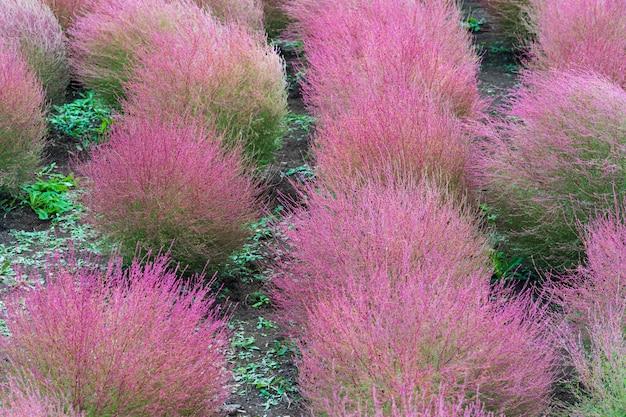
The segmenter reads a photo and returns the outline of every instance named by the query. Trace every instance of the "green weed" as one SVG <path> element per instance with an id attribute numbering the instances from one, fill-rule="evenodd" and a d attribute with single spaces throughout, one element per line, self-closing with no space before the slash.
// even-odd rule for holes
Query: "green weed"
<path id="1" fill-rule="evenodd" d="M 108 132 L 112 119 L 111 109 L 100 101 L 94 97 L 93 90 L 85 94 L 81 94 L 81 98 L 77 99 L 70 103 L 60 106 L 54 106 L 54 112 L 48 119 L 50 124 L 53 129 L 78 141 L 79 142 L 78 149 L 80 150 L 89 148 L 92 144 L 96 144 L 102 142 L 104 137 Z"/>
<path id="2" fill-rule="evenodd" d="M 22 199 L 22 203 L 30 207 L 38 216 L 42 220 L 49 220 L 56 217 L 61 214 L 71 211 L 74 207 L 73 202 L 69 196 L 69 191 L 77 186 L 73 173 L 66 175 L 53 172 L 55 165 L 54 163 L 44 168 L 37 175 L 37 179 L 35 183 L 22 186 L 21 189 L 25 194 Z"/>

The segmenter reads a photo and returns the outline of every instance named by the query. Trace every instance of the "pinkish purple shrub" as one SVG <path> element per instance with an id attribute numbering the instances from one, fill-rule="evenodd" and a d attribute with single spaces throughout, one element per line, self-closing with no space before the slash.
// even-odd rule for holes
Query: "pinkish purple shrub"
<path id="1" fill-rule="evenodd" d="M 284 321 L 302 322 L 299 318 L 305 317 L 307 305 L 325 299 L 345 286 L 347 282 L 358 277 L 365 282 L 388 269 L 391 276 L 403 263 L 408 263 L 417 267 L 431 257 L 443 256 L 448 258 L 450 274 L 458 278 L 456 285 L 474 287 L 482 285 L 469 279 L 467 272 L 486 269 L 488 264 L 486 239 L 479 231 L 472 211 L 460 208 L 456 198 L 424 180 L 400 179 L 393 181 L 367 179 L 364 174 L 361 178 L 328 191 L 324 191 L 325 183 L 320 184 L 323 190 L 307 189 L 306 208 L 297 209 L 286 219 L 282 229 L 287 246 L 288 260 L 278 265 L 278 275 L 271 280 L 277 289 L 275 298 L 284 310 Z"/>
<path id="2" fill-rule="evenodd" d="M 69 30 L 71 61 L 78 80 L 89 89 L 94 91 L 109 105 L 116 106 L 124 93 L 122 86 L 132 72 L 137 52 L 148 46 L 153 30 L 171 31 L 181 25 L 190 25 L 198 14 L 204 13 L 197 4 L 190 0 L 99 0 L 83 15 L 77 17 L 73 25 Z"/>
<path id="3" fill-rule="evenodd" d="M 316 304 L 307 301 L 307 326 L 301 346 L 302 357 L 298 364 L 300 392 L 308 399 L 315 415 L 345 415 L 334 410 L 346 410 L 348 415 L 360 405 L 363 415 L 370 415 L 377 409 L 388 415 L 396 407 L 395 415 L 405 415 L 421 411 L 423 416 L 429 409 L 428 404 L 441 395 L 442 385 L 451 397 L 465 397 L 467 404 L 477 401 L 483 402 L 487 411 L 501 412 L 509 416 L 543 416 L 547 408 L 552 386 L 556 379 L 553 373 L 554 356 L 548 344 L 541 341 L 545 337 L 542 328 L 533 322 L 540 317 L 525 318 L 525 304 L 507 300 L 510 304 L 495 310 L 489 305 L 488 296 L 489 273 L 485 271 L 466 271 L 466 287 L 461 286 L 451 264 L 442 256 L 433 256 L 416 265 L 395 265 L 395 271 L 377 265 L 367 264 L 367 281 L 353 274 L 343 278 L 344 286 Z M 378 394 L 373 401 L 371 391 L 375 389 Z"/>
<path id="4" fill-rule="evenodd" d="M 200 285 L 201 277 L 194 277 L 183 284 L 165 256 L 158 256 L 154 261 L 143 265 L 136 259 L 125 272 L 113 261 L 105 272 L 78 266 L 75 261 L 64 267 L 57 258 L 47 272 L 46 283 L 33 289 L 16 290 L 5 297 L 6 309 L 5 321 L 11 336 L 2 339 L 3 351 L 9 361 L 8 372 L 27 376 L 35 387 L 43 392 L 63 392 L 76 410 L 84 411 L 86 416 L 157 417 L 191 415 L 214 416 L 229 394 L 228 382 L 230 378 L 223 350 L 228 342 L 227 319 L 214 307 L 215 297 L 209 294 L 209 287 Z"/>
<path id="5" fill-rule="evenodd" d="M 485 104 L 480 97 L 477 85 L 478 59 L 472 48 L 469 34 L 460 25 L 461 16 L 459 6 L 453 1 L 426 2 L 407 0 L 338 1 L 328 0 L 294 0 L 286 6 L 291 17 L 296 20 L 295 29 L 303 39 L 308 67 L 306 92 L 309 105 L 331 112 L 349 112 L 354 99 L 363 88 L 375 90 L 386 86 L 388 77 L 406 88 L 429 92 L 438 97 L 458 116 L 477 117 L 484 109 Z"/>
<path id="6" fill-rule="evenodd" d="M 38 0 L 0 0 L 0 36 L 6 45 L 20 50 L 30 67 L 37 75 L 41 81 L 49 99 L 56 104 L 62 104 L 65 99 L 65 91 L 69 83 L 69 76 L 70 70 L 66 55 L 66 38 L 54 15 L 49 8 Z"/>
<path id="7" fill-rule="evenodd" d="M 536 35 L 531 48 L 532 59 L 530 64 L 535 68 L 565 70 L 592 70 L 605 76 L 626 89 L 626 8 L 623 0 L 530 0 L 530 19 Z"/>
<path id="8" fill-rule="evenodd" d="M 505 417 L 505 415 L 492 412 L 486 411 L 484 405 L 478 401 L 472 402 L 467 400 L 462 392 L 456 397 L 450 397 L 445 389 L 441 389 L 439 394 L 428 402 L 424 401 L 415 401 L 414 395 L 409 394 L 407 398 L 403 396 L 398 405 L 393 400 L 391 406 L 386 408 L 377 400 L 378 394 L 375 388 L 372 395 L 373 399 L 373 410 L 366 412 L 359 405 L 356 412 L 348 412 L 340 398 L 337 404 L 342 404 L 338 409 L 334 410 L 331 415 L 339 417 L 383 417 L 387 416 L 394 417 Z"/>
<path id="9" fill-rule="evenodd" d="M 390 75 L 388 83 L 375 91 L 364 89 L 355 94 L 349 112 L 334 116 L 321 107 L 318 112 L 322 121 L 315 135 L 314 153 L 320 177 L 328 184 L 341 184 L 348 178 L 363 176 L 382 177 L 389 173 L 386 167 L 395 166 L 392 175 L 402 178 L 410 177 L 418 179 L 425 177 L 446 185 L 450 190 L 460 195 L 470 192 L 470 158 L 472 149 L 469 135 L 455 116 L 440 106 L 437 99 L 425 92 L 417 89 L 410 89 Z"/>
<path id="10" fill-rule="evenodd" d="M 220 137 L 188 118 L 178 126 L 155 118 L 137 116 L 126 118 L 113 128 L 109 142 L 95 150 L 90 161 L 80 167 L 80 172 L 89 179 L 84 184 L 87 192 L 82 201 L 91 211 L 91 221 L 115 242 L 123 241 L 127 253 L 132 254 L 137 244 L 142 249 L 170 248 L 171 256 L 176 260 L 201 269 L 209 259 L 213 265 L 219 264 L 248 237 L 249 232 L 244 225 L 258 216 L 260 204 L 256 198 L 258 191 L 255 183 L 245 172 L 247 168 L 238 149 L 223 150 Z"/>
<path id="11" fill-rule="evenodd" d="M 0 395 L 0 400 L 2 404 L 0 407 L 0 417 L 84 417 L 84 413 L 74 411 L 68 402 L 57 397 L 44 395 L 31 382 L 26 379 L 9 375 L 8 380 L 3 386 L 3 390 Z"/>
<path id="12" fill-rule="evenodd" d="M 614 192 L 621 198 L 626 195 L 626 91 L 599 75 L 592 73 L 536 73 L 524 74 L 522 86 L 514 92 L 507 118 L 498 125 L 499 131 L 489 141 L 485 142 L 486 156 L 479 162 L 477 171 L 483 176 L 483 188 L 488 190 L 488 204 L 497 210 L 501 227 L 510 236 L 506 245 L 510 250 L 523 255 L 532 255 L 535 264 L 556 267 L 574 267 L 582 255 L 582 246 L 579 239 L 578 222 L 586 224 L 593 215 L 611 210 Z"/>
<path id="13" fill-rule="evenodd" d="M 16 191 L 20 186 L 29 180 L 31 175 L 35 172 L 39 164 L 47 127 L 44 114 L 45 108 L 45 95 L 39 82 L 17 50 L 6 46 L 0 38 L 0 187 L 11 192 Z"/>
<path id="14" fill-rule="evenodd" d="M 481 235 L 471 214 L 461 209 L 452 197 L 425 183 L 407 180 L 393 184 L 372 181 L 328 193 L 309 191 L 306 209 L 296 210 L 282 229 L 287 245 L 286 258 L 276 269 L 273 298 L 284 311 L 282 318 L 289 332 L 300 338 L 302 357 L 299 363 L 300 389 L 316 414 L 333 416 L 350 415 L 360 410 L 367 416 L 381 409 L 386 416 L 396 406 L 396 415 L 422 410 L 439 396 L 442 384 L 451 397 L 465 396 L 468 404 L 476 400 L 484 402 L 488 411 L 501 411 L 512 416 L 538 416 L 545 410 L 552 382 L 552 353 L 540 341 L 542 329 L 526 318 L 526 314 L 540 321 L 542 316 L 521 300 L 491 305 L 485 238 Z"/>
<path id="15" fill-rule="evenodd" d="M 210 16 L 198 10 L 184 25 L 178 25 L 175 31 L 154 31 L 149 39 L 151 47 L 136 53 L 138 66 L 125 90 L 131 110 L 138 114 L 148 114 L 173 123 L 179 121 L 181 114 L 190 113 L 202 119 L 207 126 L 215 129 L 229 146 L 242 144 L 247 155 L 263 164 L 269 162 L 279 146 L 282 133 L 282 121 L 287 108 L 286 85 L 282 60 L 273 49 L 268 46 L 264 34 L 248 31 L 235 24 L 221 25 Z"/>
<path id="16" fill-rule="evenodd" d="M 568 362 L 575 369 L 580 389 L 573 391 L 579 401 L 568 410 L 568 415 L 575 416 L 617 417 L 623 413 L 623 405 L 626 398 L 626 389 L 623 382 L 626 377 L 626 348 L 624 344 L 626 323 L 626 217 L 623 204 L 618 215 L 614 213 L 594 220 L 587 228 L 584 238 L 585 250 L 588 258 L 587 263 L 558 285 L 553 286 L 552 290 L 562 307 L 567 321 L 560 323 L 555 339 L 567 354 Z"/>

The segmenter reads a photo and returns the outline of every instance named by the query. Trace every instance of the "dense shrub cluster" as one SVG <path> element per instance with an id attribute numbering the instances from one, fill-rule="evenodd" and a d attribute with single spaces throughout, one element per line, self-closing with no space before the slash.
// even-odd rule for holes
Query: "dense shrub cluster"
<path id="1" fill-rule="evenodd" d="M 344 2 L 303 0 L 288 3 L 287 10 L 295 20 L 294 29 L 303 37 L 307 66 L 307 83 L 304 87 L 305 99 L 319 118 L 315 153 L 321 177 L 333 184 L 347 174 L 381 176 L 386 165 L 395 164 L 398 172 L 394 175 L 436 178 L 463 193 L 467 184 L 467 156 L 469 152 L 468 136 L 458 119 L 479 118 L 486 106 L 477 89 L 478 60 L 471 46 L 469 35 L 459 24 L 461 13 L 455 1 L 425 2 L 400 0 L 386 1 L 352 1 Z"/>
<path id="2" fill-rule="evenodd" d="M 18 49 L 22 54 L 30 67 L 37 75 L 41 81 L 49 99 L 56 104 L 61 104 L 65 98 L 65 92 L 69 82 L 69 65 L 66 55 L 66 38 L 54 15 L 49 8 L 38 0 L 0 0 L 0 36 L 3 40 L 5 45 Z"/>
<path id="3" fill-rule="evenodd" d="M 11 191 L 17 190 L 19 186 L 28 181 L 39 165 L 39 160 L 43 145 L 43 139 L 46 132 L 46 121 L 44 116 L 45 104 L 44 106 L 45 95 L 39 82 L 17 50 L 4 44 L 0 38 L 0 188 Z"/>
<path id="4" fill-rule="evenodd" d="M 439 394 L 440 384 L 454 394 L 463 393 L 470 402 L 472 398 L 481 400 L 493 411 L 506 411 L 507 415 L 538 415 L 545 407 L 552 381 L 550 349 L 541 349 L 539 329 L 525 321 L 521 302 L 495 308 L 489 302 L 489 276 L 485 238 L 480 235 L 473 216 L 459 208 L 453 197 L 426 183 L 408 180 L 394 185 L 373 181 L 359 184 L 350 189 L 308 193 L 306 210 L 296 210 L 281 231 L 288 242 L 288 257 L 280 266 L 272 282 L 277 287 L 273 298 L 286 310 L 282 315 L 291 332 L 302 339 L 302 357 L 299 366 L 301 392 L 310 400 L 313 411 L 328 415 L 351 415 L 360 406 L 368 416 L 378 403 L 387 414 L 394 403 L 398 406 L 411 395 L 419 396 L 397 415 L 420 408 L 421 400 L 430 403 Z M 379 394 L 372 399 L 373 389 Z"/>
<path id="5" fill-rule="evenodd" d="M 534 43 L 531 47 L 532 60 L 531 65 L 537 69 L 580 70 L 592 70 L 607 77 L 624 88 L 626 87 L 626 8 L 622 0 L 530 0 L 531 8 L 529 17 L 536 35 Z"/>
<path id="6" fill-rule="evenodd" d="M 45 287 L 11 292 L 5 299 L 6 309 L 5 321 L 11 336 L 2 338 L 2 349 L 9 361 L 2 366 L 10 373 L 31 383 L 23 387 L 24 395 L 38 397 L 30 390 L 37 390 L 48 395 L 62 394 L 73 407 L 91 417 L 116 415 L 122 417 L 190 415 L 214 416 L 230 391 L 226 386 L 230 378 L 223 351 L 228 339 L 227 318 L 221 317 L 214 308 L 215 298 L 193 278 L 182 287 L 175 270 L 169 268 L 167 259 L 161 256 L 143 266 L 136 260 L 126 272 L 112 262 L 104 274 L 96 268 L 78 267 L 75 261 L 64 267 L 58 259 L 49 269 Z"/>
<path id="7" fill-rule="evenodd" d="M 266 43 L 265 35 L 251 32 L 235 24 L 221 25 L 210 16 L 199 11 L 173 32 L 155 31 L 149 39 L 151 47 L 135 54 L 139 65 L 126 89 L 128 101 L 125 111 L 140 114 L 148 114 L 175 123 L 184 113 L 191 113 L 204 120 L 206 125 L 216 130 L 229 146 L 242 144 L 247 155 L 262 163 L 268 163 L 279 146 L 282 133 L 282 122 L 287 107 L 286 90 L 282 59 Z"/>
<path id="8" fill-rule="evenodd" d="M 315 108 L 328 112 L 348 112 L 361 90 L 384 88 L 389 83 L 401 83 L 405 88 L 433 92 L 452 109 L 453 113 L 460 116 L 474 116 L 485 107 L 477 88 L 478 59 L 471 46 L 470 35 L 458 24 L 461 19 L 460 9 L 454 1 L 427 2 L 403 0 L 385 1 L 381 0 L 367 1 L 354 0 L 345 2 L 303 0 L 291 2 L 288 6 L 289 14 L 297 21 L 295 28 L 303 39 L 309 71 L 307 75 L 307 99 Z"/>
<path id="9" fill-rule="evenodd" d="M 376 91 L 364 89 L 357 94 L 348 112 L 325 118 L 326 110 L 320 110 L 323 119 L 315 135 L 314 153 L 318 171 L 327 184 L 341 184 L 348 178 L 363 176 L 381 177 L 389 174 L 393 177 L 402 178 L 409 176 L 417 179 L 426 177 L 437 181 L 459 194 L 465 194 L 470 187 L 471 137 L 456 117 L 440 106 L 439 98 L 419 89 L 407 89 L 404 84 L 395 83 L 392 73 L 388 78 L 390 82 Z M 394 165 L 392 172 L 385 172 L 385 166 Z"/>
<path id="10" fill-rule="evenodd" d="M 568 415 L 577 416 L 617 416 L 622 413 L 626 390 L 623 383 L 625 377 L 626 361 L 626 350 L 624 346 L 626 321 L 626 218 L 623 212 L 594 220 L 588 228 L 584 239 L 587 263 L 568 279 L 564 279 L 554 291 L 568 319 L 557 334 L 560 345 L 568 354 L 569 364 L 574 367 L 581 389 L 575 391 L 578 402 L 568 410 Z"/>
<path id="11" fill-rule="evenodd" d="M 237 148 L 223 150 L 219 136 L 189 118 L 178 125 L 154 118 L 137 116 L 125 118 L 123 122 L 114 127 L 109 141 L 94 151 L 91 159 L 79 169 L 89 180 L 85 185 L 87 193 L 83 200 L 91 210 L 93 222 L 116 242 L 123 241 L 126 254 L 132 254 L 136 245 L 143 249 L 170 248 L 173 259 L 201 268 L 210 260 L 212 264 L 219 264 L 247 238 L 249 232 L 244 225 L 258 216 L 257 188 L 252 179 L 245 174 L 246 167 Z"/>
<path id="12" fill-rule="evenodd" d="M 127 80 L 135 61 L 136 53 L 147 47 L 153 30 L 168 31 L 190 19 L 203 11 L 191 0 L 178 0 L 173 2 L 169 0 L 103 0 L 94 3 L 89 12 L 77 17 L 68 32 L 71 37 L 70 48 L 72 65 L 79 81 L 87 88 L 96 92 L 108 105 L 117 106 L 119 99 L 123 97 L 123 85 Z"/>
<path id="13" fill-rule="evenodd" d="M 482 160 L 479 169 L 484 176 L 484 188 L 489 190 L 490 202 L 498 210 L 501 227 L 510 234 L 509 247 L 523 254 L 534 255 L 536 263 L 556 266 L 575 266 L 582 252 L 577 223 L 586 223 L 595 213 L 612 206 L 614 191 L 620 198 L 626 194 L 624 171 L 626 167 L 626 91 L 600 75 L 590 73 L 532 72 L 523 77 L 523 84 L 512 96 L 506 119 L 497 126 L 498 130 L 486 145 L 487 157 Z"/>

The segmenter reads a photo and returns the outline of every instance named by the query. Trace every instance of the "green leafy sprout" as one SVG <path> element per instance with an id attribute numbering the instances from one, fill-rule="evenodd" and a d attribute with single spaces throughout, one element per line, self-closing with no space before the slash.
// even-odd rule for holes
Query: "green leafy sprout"
<path id="1" fill-rule="evenodd" d="M 60 106 L 54 106 L 54 113 L 48 119 L 52 129 L 70 137 L 79 142 L 78 150 L 87 149 L 93 144 L 101 143 L 108 132 L 112 121 L 112 115 L 111 108 L 105 105 L 95 97 L 93 92 L 90 91 L 85 94 L 81 94 L 81 98 L 77 99 L 70 103 Z"/>
<path id="2" fill-rule="evenodd" d="M 58 173 L 54 173 L 55 164 L 53 163 L 40 171 L 37 175 L 37 179 L 35 183 L 22 186 L 21 189 L 25 194 L 22 199 L 22 203 L 30 207 L 38 216 L 40 220 L 49 220 L 55 218 L 61 214 L 69 212 L 74 208 L 74 204 L 72 200 L 69 196 L 69 191 L 76 187 L 76 181 L 73 173 L 66 175 Z"/>

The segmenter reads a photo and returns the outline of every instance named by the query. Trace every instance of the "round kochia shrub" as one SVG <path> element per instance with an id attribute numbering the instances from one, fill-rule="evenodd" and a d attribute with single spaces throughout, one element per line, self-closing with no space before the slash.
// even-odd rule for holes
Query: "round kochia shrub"
<path id="1" fill-rule="evenodd" d="M 283 116 L 287 113 L 286 86 L 282 61 L 275 51 L 267 45 L 264 34 L 250 32 L 235 24 L 222 25 L 206 14 L 198 12 L 190 22 L 177 26 L 176 31 L 154 31 L 150 43 L 151 47 L 137 53 L 138 66 L 126 90 L 129 103 L 134 112 L 155 115 L 162 119 L 175 122 L 188 112 L 204 119 L 206 125 L 215 129 L 229 146 L 242 143 L 247 155 L 264 164 L 271 160 L 280 143 Z"/>
<path id="2" fill-rule="evenodd" d="M 174 125 L 155 118 L 129 117 L 113 128 L 109 142 L 95 150 L 90 161 L 80 167 L 80 172 L 88 178 L 85 185 L 87 191 L 83 201 L 91 211 L 93 223 L 114 241 L 124 243 L 126 253 L 133 254 L 136 244 L 139 248 L 157 250 L 170 247 L 171 255 L 175 260 L 201 268 L 210 260 L 213 266 L 219 264 L 244 242 L 249 233 L 245 225 L 257 216 L 259 206 L 255 184 L 245 172 L 246 168 L 237 149 L 224 150 L 219 137 L 188 119 L 182 125 Z"/>
<path id="3" fill-rule="evenodd" d="M 506 246 L 522 255 L 533 255 L 535 264 L 557 267 L 570 267 L 576 265 L 582 253 L 577 223 L 585 224 L 592 215 L 611 209 L 614 192 L 621 198 L 626 194 L 626 91 L 600 75 L 589 73 L 528 73 L 522 78 L 523 84 L 514 94 L 507 112 L 508 118 L 499 124 L 499 133 L 485 143 L 486 153 L 479 163 L 479 174 L 483 175 L 483 187 L 489 191 L 486 201 L 496 209 L 500 226 L 508 235 Z"/>
<path id="4" fill-rule="evenodd" d="M 44 102 L 45 96 L 40 83 L 16 50 L 4 45 L 0 38 L 0 188 L 10 191 L 15 191 L 21 185 L 29 180 L 31 175 L 37 170 L 43 146 L 43 139 L 46 133 L 46 122 L 44 114 Z"/>
<path id="5" fill-rule="evenodd" d="M 43 4 L 38 0 L 0 0 L 0 36 L 4 41 L 4 43 L 20 50 L 30 67 L 40 79 L 49 99 L 56 104 L 62 104 L 65 99 L 65 92 L 69 82 L 70 69 L 66 54 L 66 38 L 50 8 Z"/>
<path id="6" fill-rule="evenodd" d="M 286 5 L 290 16 L 296 21 L 295 28 L 303 40 L 308 68 L 305 91 L 308 104 L 329 112 L 348 113 L 362 89 L 384 89 L 389 82 L 398 82 L 406 88 L 437 95 L 455 115 L 462 117 L 478 117 L 485 108 L 478 89 L 478 58 L 471 44 L 470 34 L 459 25 L 461 14 L 459 6 L 453 1 L 373 0 L 369 1 L 357 0 L 344 1 L 326 0 L 294 0 Z"/>
<path id="7" fill-rule="evenodd" d="M 567 354 L 568 364 L 576 370 L 577 384 L 570 385 L 583 388 L 574 391 L 577 402 L 568 409 L 567 416 L 598 416 L 616 417 L 623 414 L 626 389 L 624 382 L 626 375 L 626 347 L 624 343 L 626 336 L 626 216 L 623 211 L 625 206 L 620 204 L 619 214 L 612 213 L 592 221 L 583 238 L 587 262 L 568 278 L 562 280 L 553 290 L 565 314 L 566 319 L 555 333 L 555 339 Z"/>
<path id="8" fill-rule="evenodd" d="M 407 415 L 416 410 L 426 412 L 444 388 L 454 400 L 459 396 L 468 402 L 482 401 L 488 411 L 501 411 L 510 416 L 538 416 L 545 410 L 552 382 L 552 353 L 541 344 L 542 328 L 527 320 L 527 315 L 539 318 L 535 307 L 520 300 L 493 305 L 490 296 L 501 301 L 496 292 L 491 293 L 485 238 L 479 233 L 474 218 L 460 208 L 453 198 L 434 186 L 409 180 L 394 184 L 372 181 L 328 193 L 309 190 L 306 209 L 298 209 L 285 223 L 282 232 L 286 238 L 286 259 L 278 265 L 272 282 L 276 287 L 273 297 L 284 310 L 284 320 L 292 325 L 285 327 L 300 338 L 302 357 L 299 364 L 300 388 L 316 414 L 334 416 L 350 415 L 360 408 L 364 415 L 373 415 L 374 410 L 382 408 L 387 416 L 394 405 L 402 408 L 394 415 Z"/>
<path id="9" fill-rule="evenodd" d="M 18 375 L 46 394 L 60 393 L 77 410 L 90 417 L 111 416 L 130 417 L 217 416 L 217 410 L 230 393 L 228 365 L 223 350 L 228 344 L 227 317 L 223 317 L 214 306 L 215 297 L 209 294 L 209 286 L 201 286 L 199 276 L 182 283 L 164 256 L 158 256 L 154 261 L 143 265 L 137 260 L 125 271 L 113 261 L 104 274 L 97 268 L 79 267 L 77 261 L 71 261 L 68 267 L 57 258 L 46 274 L 46 284 L 33 289 L 15 290 L 5 297 L 6 311 L 4 318 L 11 336 L 2 338 L 1 344 L 8 361 L 2 365 L 7 372 Z M 30 282 L 40 282 L 38 276 Z"/>
<path id="10" fill-rule="evenodd" d="M 95 93 L 109 105 L 117 107 L 119 99 L 123 97 L 123 84 L 127 79 L 135 63 L 135 53 L 147 47 L 151 32 L 156 29 L 165 31 L 172 30 L 179 25 L 192 24 L 195 15 L 205 13 L 193 0 L 101 0 L 94 3 L 86 13 L 77 17 L 73 25 L 69 30 L 71 61 L 78 80 Z"/>
<path id="11" fill-rule="evenodd" d="M 322 108 L 317 111 L 322 121 L 316 132 L 314 152 L 319 175 L 328 184 L 341 184 L 348 178 L 363 176 L 383 177 L 391 173 L 385 168 L 394 165 L 393 176 L 404 178 L 408 176 L 416 179 L 427 178 L 439 182 L 461 196 L 469 192 L 471 171 L 469 163 L 472 149 L 470 137 L 456 117 L 442 105 L 439 98 L 420 89 L 408 88 L 390 75 L 388 84 L 374 90 L 364 88 L 354 96 L 349 111 L 344 114 L 334 115 Z"/>
<path id="12" fill-rule="evenodd" d="M 529 0 L 531 5 L 529 17 L 536 34 L 534 43 L 531 47 L 532 66 L 542 69 L 572 70 L 591 70 L 606 76 L 626 89 L 626 7 L 623 0 Z"/>

